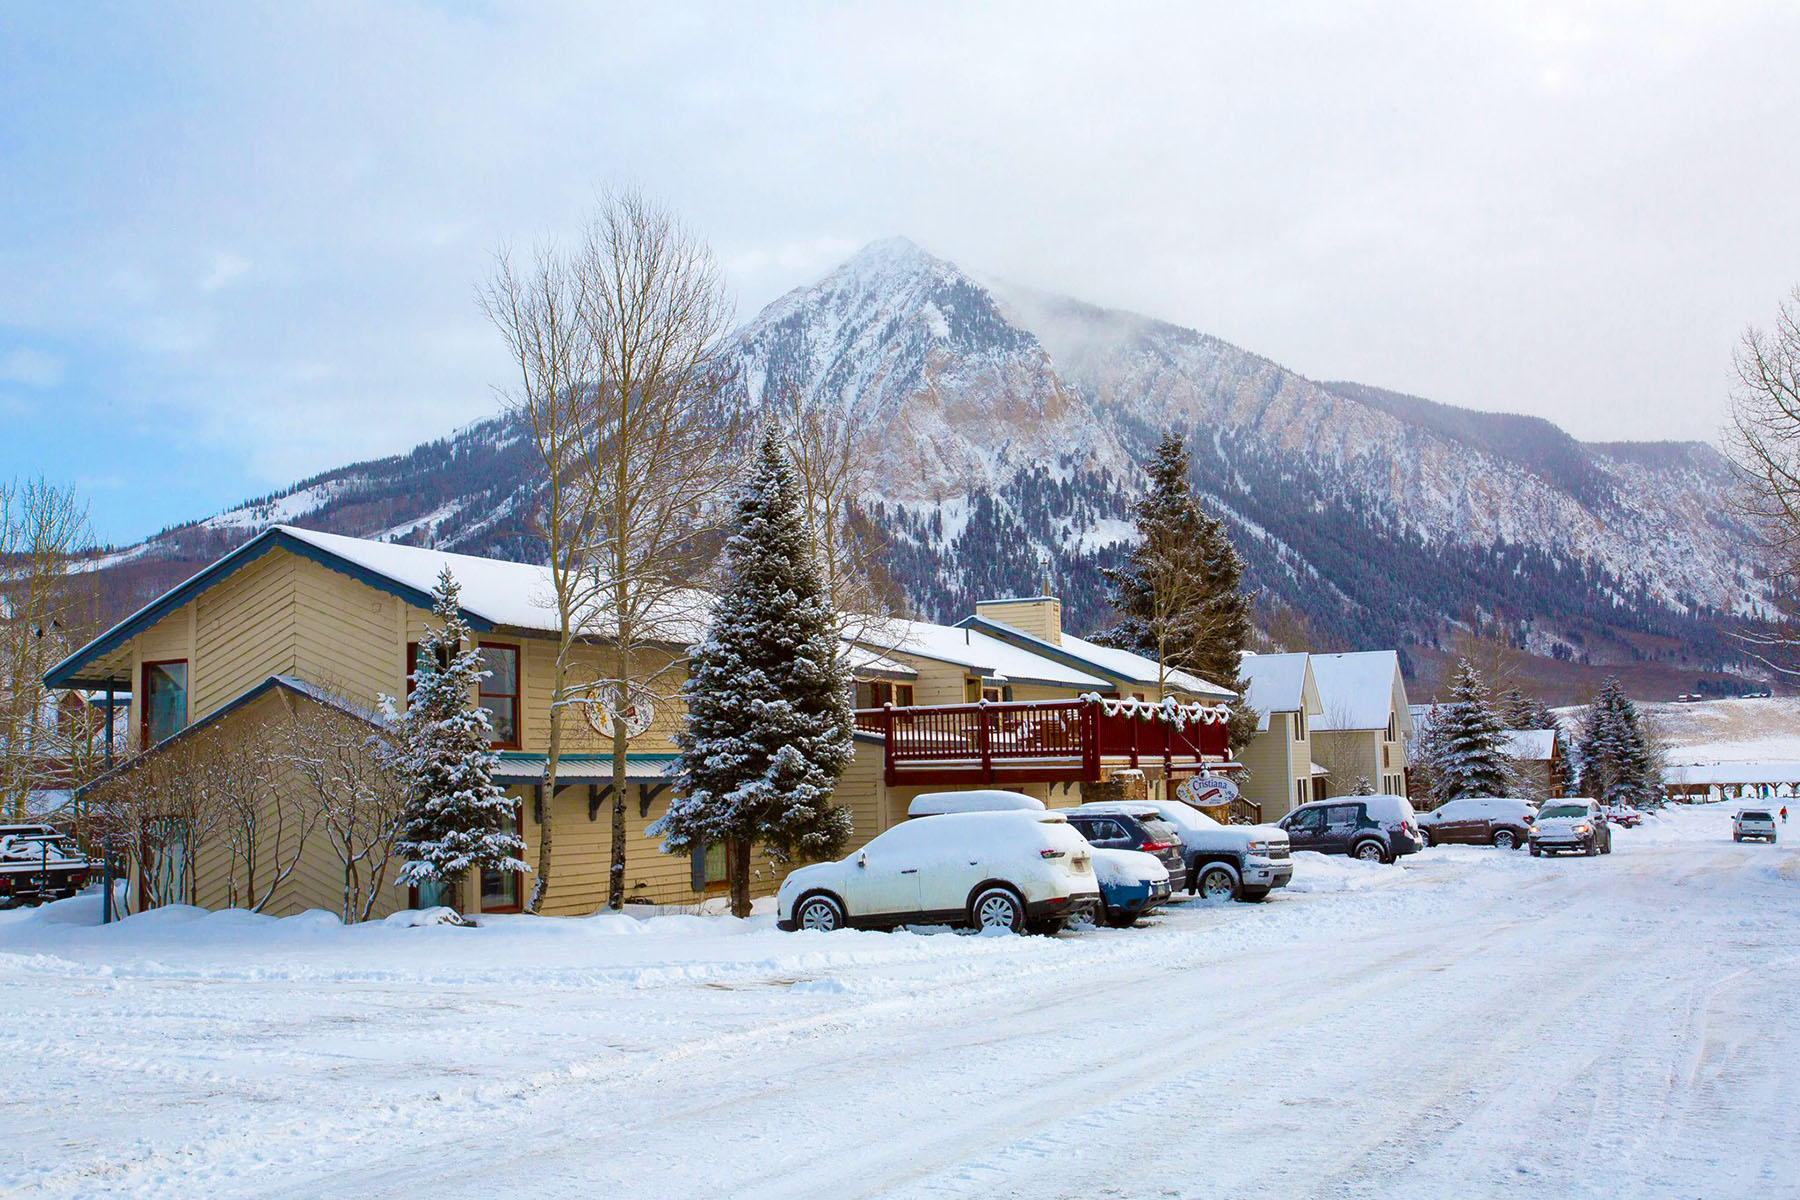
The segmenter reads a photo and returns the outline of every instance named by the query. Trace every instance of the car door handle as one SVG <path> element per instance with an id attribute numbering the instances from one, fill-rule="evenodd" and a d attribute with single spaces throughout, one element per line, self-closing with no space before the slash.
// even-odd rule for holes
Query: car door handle
<path id="1" fill-rule="evenodd" d="M 905 874 L 912 874 L 917 873 L 918 869 L 916 868 L 910 868 L 906 869 L 901 869 L 898 873 Z"/>

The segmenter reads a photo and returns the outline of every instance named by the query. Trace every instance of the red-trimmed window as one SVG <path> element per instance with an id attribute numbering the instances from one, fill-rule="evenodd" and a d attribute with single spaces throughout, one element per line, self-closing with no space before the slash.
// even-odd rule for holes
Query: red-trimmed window
<path id="1" fill-rule="evenodd" d="M 143 747 L 148 748 L 181 731 L 188 722 L 188 664 L 185 659 L 143 663 L 142 671 L 141 739 Z"/>
<path id="2" fill-rule="evenodd" d="M 856 681 L 856 708 L 878 708 L 890 703 L 898 707 L 911 707 L 914 703 L 914 685 L 907 683 L 899 683 L 878 680 L 874 681 Z"/>
<path id="3" fill-rule="evenodd" d="M 517 749 L 520 744 L 520 676 L 519 671 L 520 649 L 515 645 L 482 643 L 478 648 L 486 674 L 479 685 L 479 703 L 490 715 L 495 747 Z"/>

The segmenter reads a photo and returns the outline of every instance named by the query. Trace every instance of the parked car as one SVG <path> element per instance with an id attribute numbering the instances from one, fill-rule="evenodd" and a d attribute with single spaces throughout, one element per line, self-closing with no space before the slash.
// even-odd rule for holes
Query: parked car
<path id="1" fill-rule="evenodd" d="M 1171 879 L 1183 878 L 1185 874 L 1185 857 L 1179 830 L 1148 805 L 1140 803 L 1109 806 L 1109 812 L 1096 812 L 1085 806 L 1061 811 L 1071 824 L 1095 847 L 1143 852 L 1157 858 Z"/>
<path id="2" fill-rule="evenodd" d="M 1293 850 L 1310 850 L 1330 854 L 1346 854 L 1365 861 L 1390 862 L 1418 851 L 1423 846 L 1416 815 L 1406 797 L 1386 794 L 1332 798 L 1299 805 L 1280 820 L 1279 825 L 1288 833 Z"/>
<path id="3" fill-rule="evenodd" d="M 1106 924 L 1116 927 L 1129 927 L 1167 901 L 1172 893 L 1170 874 L 1160 860 L 1151 854 L 1139 851 L 1094 847 L 1092 851 L 1094 870 L 1099 885 Z"/>
<path id="4" fill-rule="evenodd" d="M 1649 815 L 1641 810 L 1628 806 L 1602 805 L 1600 811 L 1610 824 L 1617 825 L 1628 829 L 1637 827 Z"/>
<path id="5" fill-rule="evenodd" d="M 1226 826 L 1180 800 L 1153 800 L 1131 803 L 1124 807 L 1152 810 L 1177 830 L 1185 858 L 1182 872 L 1173 877 L 1177 885 L 1206 898 L 1230 896 L 1243 901 L 1261 901 L 1272 889 L 1286 886 L 1293 877 L 1289 835 L 1277 825 Z M 1106 813 L 1121 807 L 1120 802 L 1092 802 L 1070 811 Z"/>
<path id="6" fill-rule="evenodd" d="M 1750 809 L 1746 808 L 1736 813 L 1733 820 L 1733 833 L 1734 841 L 1741 842 L 1747 839 L 1759 839 L 1773 843 L 1777 841 L 1777 827 L 1773 812 L 1767 809 Z"/>
<path id="7" fill-rule="evenodd" d="M 1578 851 L 1588 855 L 1611 854 L 1611 831 L 1598 803 L 1592 800 L 1577 798 L 1564 798 L 1547 802 L 1540 810 L 1538 820 L 1529 840 L 1530 853 L 1534 856 Z"/>
<path id="8" fill-rule="evenodd" d="M 1167 900 L 1171 893 L 1170 871 L 1156 857 L 1137 848 L 1125 848 L 1128 839 L 1104 847 L 1096 845 L 1091 851 L 1103 912 L 1095 915 L 1118 927 L 1129 926 Z M 908 816 L 915 819 L 960 813 L 1002 811 L 1044 811 L 1046 806 L 1038 799 L 1022 793 L 999 789 L 979 789 L 920 794 L 909 803 Z"/>
<path id="9" fill-rule="evenodd" d="M 85 856 L 68 836 L 47 824 L 0 824 L 0 904 L 11 905 L 37 903 L 71 896 L 87 885 L 90 877 L 98 872 L 99 864 Z"/>
<path id="10" fill-rule="evenodd" d="M 1538 807 L 1527 800 L 1508 798 L 1465 798 L 1451 801 L 1418 815 L 1418 826 L 1426 845 L 1459 843 L 1463 844 L 1492 845 L 1504 849 L 1522 848 L 1527 843 L 1531 829 L 1537 819 Z"/>
<path id="11" fill-rule="evenodd" d="M 1054 932 L 1078 913 L 1098 913 L 1101 901 L 1089 845 L 1060 813 L 1036 811 L 954 813 L 901 823 L 872 839 L 861 850 L 841 860 L 802 867 L 789 874 L 777 892 L 778 926 L 783 929 L 891 928 L 908 924 L 942 924 L 1014 931 Z"/>

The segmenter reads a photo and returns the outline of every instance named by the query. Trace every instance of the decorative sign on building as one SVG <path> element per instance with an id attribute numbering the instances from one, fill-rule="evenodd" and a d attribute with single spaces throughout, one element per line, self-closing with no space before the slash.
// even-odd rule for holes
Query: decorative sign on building
<path id="1" fill-rule="evenodd" d="M 1199 775 L 1182 781 L 1176 788 L 1176 798 L 1184 802 L 1199 807 L 1210 807 L 1228 803 L 1238 798 L 1240 793 L 1236 781 L 1221 775 Z"/>
<path id="2" fill-rule="evenodd" d="M 615 684 L 605 684 L 595 689 L 582 704 L 585 718 L 592 729 L 602 737 L 609 739 L 614 736 L 614 722 L 622 716 L 627 739 L 639 737 L 648 729 L 655 717 L 654 700 L 647 690 L 635 686 L 630 689 L 630 703 L 622 703 L 620 688 Z"/>

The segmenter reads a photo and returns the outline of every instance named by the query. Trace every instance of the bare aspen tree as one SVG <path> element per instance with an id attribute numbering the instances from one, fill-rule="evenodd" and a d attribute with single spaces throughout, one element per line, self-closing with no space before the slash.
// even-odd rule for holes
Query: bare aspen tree
<path id="1" fill-rule="evenodd" d="M 651 646 L 686 645 L 698 636 L 705 619 L 689 586 L 709 569 L 715 556 L 702 532 L 723 516 L 718 501 L 726 482 L 720 456 L 728 436 L 719 402 L 721 351 L 732 311 L 711 250 L 664 207 L 629 189 L 604 196 L 584 243 L 586 314 L 595 348 L 593 477 L 594 537 L 590 558 L 606 611 L 611 683 L 621 713 L 680 664 L 645 654 Z M 612 816 L 608 906 L 616 911 L 624 905 L 629 731 L 623 718 L 612 720 Z"/>
<path id="2" fill-rule="evenodd" d="M 518 376 L 503 392 L 508 411 L 530 438 L 537 455 L 544 489 L 528 520 L 550 574 L 551 596 L 542 599 L 555 608 L 557 624 L 556 652 L 552 672 L 547 755 L 542 783 L 537 869 L 525 911 L 538 912 L 552 882 L 553 811 L 568 710 L 592 692 L 592 680 L 572 680 L 573 654 L 584 630 L 593 627 L 596 604 L 603 600 L 592 562 L 598 503 L 602 493 L 596 484 L 608 465 L 597 457 L 603 446 L 597 432 L 594 383 L 597 371 L 595 305 L 588 288 L 596 282 L 586 255 L 567 256 L 551 246 L 536 251 L 528 267 L 516 268 L 509 251 L 500 251 L 493 275 L 479 293 L 482 309 L 502 334 Z"/>
<path id="3" fill-rule="evenodd" d="M 1800 616 L 1800 286 L 1779 306 L 1772 330 L 1747 329 L 1735 354 L 1736 382 L 1727 444 L 1741 482 L 1738 510 L 1758 528 L 1767 570 L 1775 582 L 1775 603 L 1781 617 Z M 1800 674 L 1800 640 L 1790 633 L 1778 631 L 1743 634 L 1753 653 L 1768 666 L 1789 675 Z"/>
<path id="4" fill-rule="evenodd" d="M 83 581 L 71 573 L 79 553 L 92 545 L 86 508 L 72 489 L 59 488 L 41 479 L 0 483 L 0 816 L 17 821 L 25 815 L 28 795 L 58 780 L 68 767 L 60 743 L 56 703 L 41 683 L 44 673 L 74 647 L 76 632 L 86 630 L 80 603 Z"/>
<path id="5" fill-rule="evenodd" d="M 370 715 L 360 714 L 327 687 L 319 700 L 284 697 L 287 708 L 281 731 L 281 760 L 301 782 L 305 803 L 315 810 L 319 826 L 337 855 L 342 876 L 341 919 L 347 924 L 368 920 L 384 890 L 407 799 L 406 783 L 393 765 L 393 751 L 385 726 Z"/>
<path id="6" fill-rule="evenodd" d="M 323 812 L 297 789 L 287 786 L 291 777 L 283 770 L 286 745 L 281 728 L 260 724 L 227 734 L 211 729 L 200 734 L 195 766 L 206 802 L 215 809 L 228 854 L 226 905 L 262 913 L 297 869 Z"/>
<path id="7" fill-rule="evenodd" d="M 777 395 L 774 407 L 797 479 L 813 556 L 820 569 L 843 639 L 881 644 L 884 620 L 894 614 L 876 585 L 881 547 L 869 529 L 856 521 L 856 502 L 872 485 L 872 473 L 859 428 L 841 408 L 808 403 L 799 389 L 790 386 Z"/>

